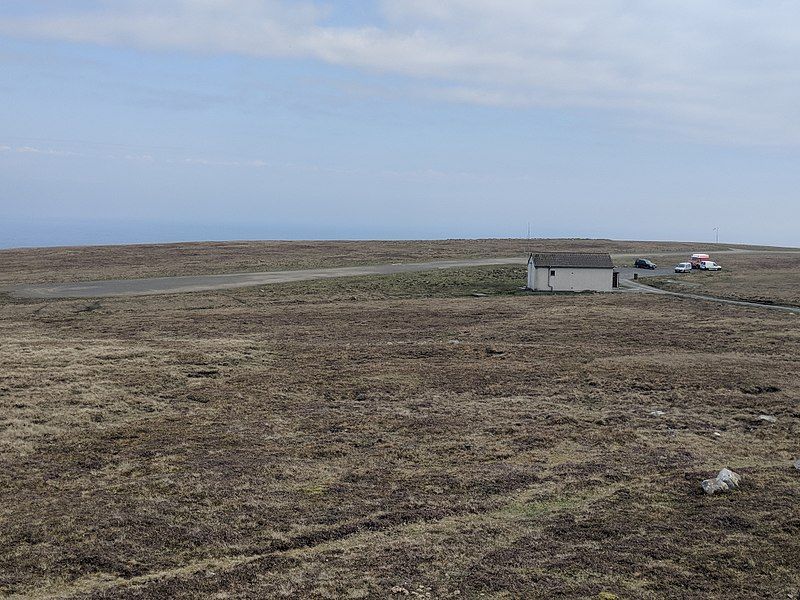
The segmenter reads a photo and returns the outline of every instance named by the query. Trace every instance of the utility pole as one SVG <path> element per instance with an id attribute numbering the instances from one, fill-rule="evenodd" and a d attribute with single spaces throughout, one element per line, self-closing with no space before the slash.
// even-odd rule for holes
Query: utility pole
<path id="1" fill-rule="evenodd" d="M 531 239 L 530 221 L 528 221 L 527 226 L 527 240 L 528 252 L 532 251 L 531 250 L 530 237 Z"/>

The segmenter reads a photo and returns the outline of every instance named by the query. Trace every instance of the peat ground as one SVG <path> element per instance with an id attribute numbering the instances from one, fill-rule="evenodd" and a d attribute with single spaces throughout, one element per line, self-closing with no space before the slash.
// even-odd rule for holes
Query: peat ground
<path id="1" fill-rule="evenodd" d="M 643 294 L 532 295 L 523 293 L 524 268 L 499 267 L 310 282 L 222 292 L 121 299 L 0 302 L 0 595 L 39 598 L 431 597 L 591 597 L 607 591 L 622 598 L 797 597 L 800 578 L 800 473 L 791 466 L 800 453 L 800 324 L 795 315 Z M 726 465 L 743 475 L 743 486 L 732 494 L 707 497 L 698 484 Z"/>

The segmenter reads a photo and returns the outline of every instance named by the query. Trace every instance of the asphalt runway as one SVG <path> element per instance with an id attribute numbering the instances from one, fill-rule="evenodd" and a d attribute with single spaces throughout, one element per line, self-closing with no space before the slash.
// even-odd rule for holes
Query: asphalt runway
<path id="1" fill-rule="evenodd" d="M 141 296 L 157 294 L 169 294 L 241 288 L 271 284 L 333 278 L 372 275 L 384 275 L 455 268 L 515 264 L 526 265 L 526 256 L 513 258 L 481 259 L 376 265 L 269 272 L 151 278 L 142 279 L 108 280 L 55 284 L 15 285 L 3 290 L 13 297 L 39 299 L 70 298 L 96 298 L 122 296 Z"/>
<path id="2" fill-rule="evenodd" d="M 524 256 L 519 257 L 406 263 L 286 271 L 133 279 L 92 281 L 56 284 L 18 285 L 0 289 L 13 297 L 33 299 L 88 298 L 139 296 L 221 290 L 291 282 L 347 277 L 419 272 L 443 269 L 501 265 L 524 265 L 528 259 Z M 619 267 L 622 290 L 666 295 L 759 308 L 763 308 L 800 313 L 797 307 L 762 304 L 717 298 L 698 294 L 664 291 L 636 281 L 636 277 L 650 277 L 668 275 L 680 277 L 681 273 L 674 273 L 674 265 L 651 270 Z M 616 255 L 617 261 L 634 255 Z"/>

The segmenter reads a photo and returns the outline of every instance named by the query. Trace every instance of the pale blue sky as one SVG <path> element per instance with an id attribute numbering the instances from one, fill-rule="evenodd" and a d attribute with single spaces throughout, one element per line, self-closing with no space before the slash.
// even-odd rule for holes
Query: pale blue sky
<path id="1" fill-rule="evenodd" d="M 535 236 L 710 240 L 717 225 L 726 241 L 800 245 L 800 6 L 792 2 L 600 0 L 590 3 L 567 0 L 379 0 L 359 2 L 255 0 L 4 0 L 0 10 L 0 246 L 245 238 L 524 237 L 529 220 Z"/>

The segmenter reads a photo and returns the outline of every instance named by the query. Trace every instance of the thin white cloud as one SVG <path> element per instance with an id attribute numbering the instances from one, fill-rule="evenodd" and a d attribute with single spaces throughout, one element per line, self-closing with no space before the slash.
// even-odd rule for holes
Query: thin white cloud
<path id="1" fill-rule="evenodd" d="M 268 161 L 258 158 L 238 158 L 230 159 L 215 157 L 191 156 L 165 156 L 147 153 L 121 153 L 95 152 L 84 153 L 59 148 L 24 145 L 13 146 L 0 144 L 0 152 L 8 152 L 26 155 L 43 156 L 58 158 L 79 157 L 113 161 L 126 161 L 143 165 L 156 165 L 163 164 L 212 169 L 223 168 L 265 170 L 310 174 L 363 177 L 375 177 L 387 179 L 409 181 L 455 180 L 487 181 L 496 179 L 498 176 L 462 171 L 448 171 L 431 169 L 415 170 L 376 170 L 353 168 L 345 168 L 326 165 L 292 162 L 282 162 Z M 503 180 L 508 180 L 508 175 L 502 175 Z"/>
<path id="2" fill-rule="evenodd" d="M 451 102 L 510 107 L 571 107 L 605 109 L 629 115 L 631 122 L 652 122 L 662 127 L 718 139 L 763 143 L 798 143 L 800 134 L 800 4 L 781 0 L 767 0 L 757 3 L 741 0 L 643 0 L 633 3 L 622 0 L 381 0 L 383 19 L 368 26 L 335 26 L 329 18 L 331 10 L 320 3 L 273 0 L 98 0 L 95 11 L 65 8 L 48 16 L 0 18 L 0 32 L 10 35 L 86 43 L 215 54 L 230 53 L 259 57 L 312 58 L 332 64 L 409 77 L 422 82 L 421 89 L 434 90 L 426 95 Z"/>
<path id="3" fill-rule="evenodd" d="M 52 156 L 67 157 L 74 157 L 83 156 L 81 153 L 65 150 L 50 148 L 43 148 L 30 146 L 26 146 L 8 147 L 8 149 L 20 154 L 36 154 Z"/>
<path id="4" fill-rule="evenodd" d="M 226 160 L 192 157 L 177 159 L 167 159 L 165 162 L 187 165 L 195 165 L 213 167 L 249 167 L 260 168 L 268 166 L 267 162 L 259 160 Z"/>

